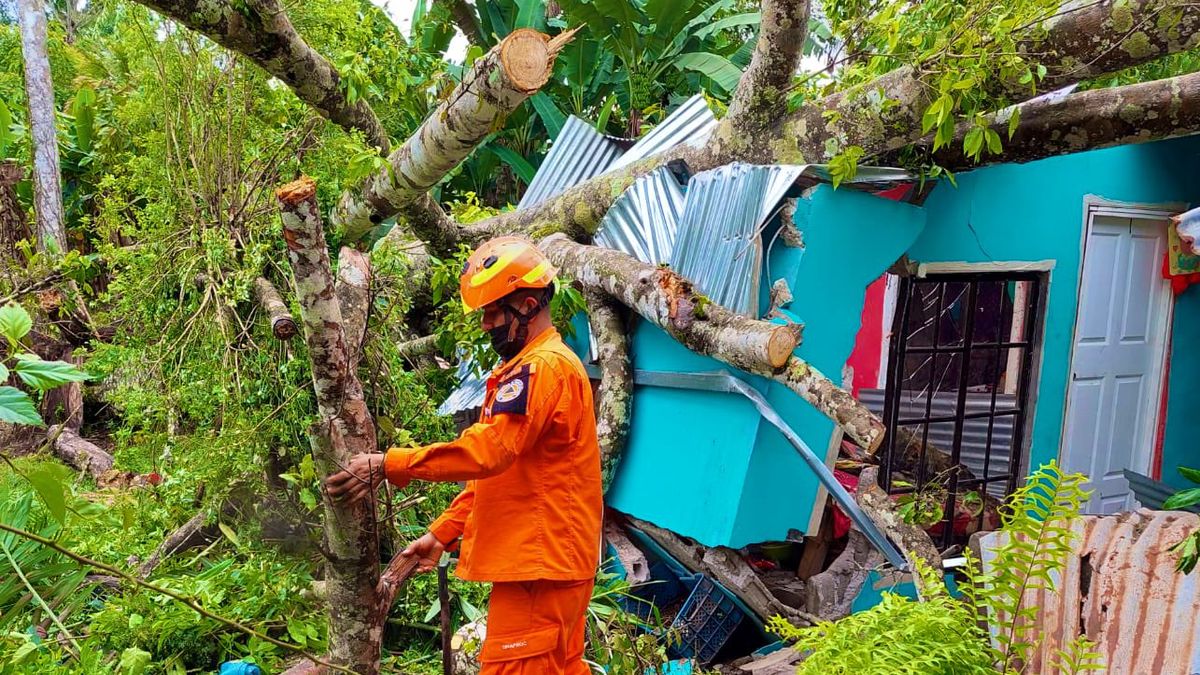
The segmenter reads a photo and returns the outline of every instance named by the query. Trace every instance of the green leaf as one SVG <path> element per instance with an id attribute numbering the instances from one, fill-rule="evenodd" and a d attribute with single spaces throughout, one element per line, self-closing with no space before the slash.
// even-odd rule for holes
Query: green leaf
<path id="1" fill-rule="evenodd" d="M 9 370 L 6 365 L 0 362 L 0 382 L 6 382 L 9 376 Z"/>
<path id="2" fill-rule="evenodd" d="M 556 139 L 566 122 L 566 116 L 549 96 L 543 92 L 538 92 L 531 97 L 531 103 L 545 126 L 551 140 Z"/>
<path id="3" fill-rule="evenodd" d="M 513 28 L 532 28 L 540 31 L 545 29 L 545 22 L 546 10 L 544 0 L 515 0 L 518 9 Z"/>
<path id="4" fill-rule="evenodd" d="M 11 128 L 12 124 L 12 117 L 9 110 L 2 100 L 0 103 L 0 159 L 7 158 L 7 148 L 14 138 Z"/>
<path id="5" fill-rule="evenodd" d="M 71 382 L 84 381 L 89 376 L 72 364 L 61 361 L 43 361 L 31 354 L 18 354 L 15 358 L 15 364 L 14 369 L 22 380 L 30 386 L 43 391 Z"/>
<path id="6" fill-rule="evenodd" d="M 80 150 L 86 153 L 91 151 L 94 133 L 95 113 L 95 93 L 90 87 L 83 87 L 76 93 L 73 109 L 75 121 L 76 142 Z"/>
<path id="7" fill-rule="evenodd" d="M 696 37 L 701 40 L 705 40 L 710 36 L 722 30 L 734 27 L 748 25 L 758 26 L 761 22 L 761 12 L 755 11 L 729 16 L 709 24 L 703 27 L 696 32 Z"/>
<path id="8" fill-rule="evenodd" d="M 67 511 L 65 491 L 62 474 L 55 470 L 55 464 L 42 464 L 26 475 L 26 479 L 34 488 L 42 500 L 51 516 L 61 525 L 65 524 Z"/>
<path id="9" fill-rule="evenodd" d="M 597 132 L 604 133 L 607 127 L 612 112 L 618 101 L 615 94 L 610 94 L 605 101 L 599 113 L 595 127 Z"/>
<path id="10" fill-rule="evenodd" d="M 490 148 L 503 162 L 511 167 L 517 175 L 527 184 L 531 183 L 536 173 L 536 168 L 531 165 L 524 157 L 507 147 L 497 145 Z"/>
<path id="11" fill-rule="evenodd" d="M 1002 143 L 999 134 L 989 127 L 985 132 L 988 149 L 991 154 L 998 155 L 1002 153 Z"/>
<path id="12" fill-rule="evenodd" d="M 713 80 L 717 85 L 727 92 L 733 92 L 736 88 L 742 72 L 729 60 L 721 56 L 705 52 L 692 52 L 678 55 L 672 64 L 678 69 L 698 72 Z"/>
<path id="13" fill-rule="evenodd" d="M 1010 140 L 1011 140 L 1019 125 L 1020 119 L 1020 109 L 1014 107 L 1008 121 L 1008 135 Z"/>
<path id="14" fill-rule="evenodd" d="M 1166 500 L 1163 504 L 1163 510 L 1173 510 L 1182 509 L 1200 503 L 1200 488 L 1191 488 L 1176 493 Z"/>
<path id="15" fill-rule="evenodd" d="M 240 542 L 238 537 L 234 531 L 227 525 L 223 522 L 218 522 L 219 529 L 224 535 L 227 538 L 232 542 L 235 547 L 240 548 Z"/>
<path id="16" fill-rule="evenodd" d="M 977 160 L 980 154 L 984 140 L 983 128 L 976 126 L 971 128 L 965 136 L 963 142 L 964 153 L 973 160 Z"/>
<path id="17" fill-rule="evenodd" d="M 1186 467 L 1179 467 L 1178 470 L 1183 477 L 1194 483 L 1200 484 L 1200 470 Z M 1 376 L 0 379 L 4 379 Z"/>
<path id="18" fill-rule="evenodd" d="M 467 600 L 465 596 L 459 596 L 459 600 L 460 606 L 465 617 L 470 621 L 475 621 L 482 617 L 482 612 L 480 610 Z"/>
<path id="19" fill-rule="evenodd" d="M 465 65 L 468 67 L 472 66 L 476 60 L 484 55 L 484 49 L 478 45 L 471 45 L 467 50 L 465 56 Z"/>
<path id="20" fill-rule="evenodd" d="M 439 614 L 441 607 L 440 600 L 435 598 L 423 620 L 426 624 Z"/>
<path id="21" fill-rule="evenodd" d="M 0 421 L 16 424 L 21 424 L 37 426 L 43 426 L 44 423 L 28 394 L 10 386 L 0 386 Z"/>
<path id="22" fill-rule="evenodd" d="M 19 305 L 11 302 L 0 309 L 0 335 L 3 335 L 13 342 L 17 342 L 26 336 L 32 328 L 32 319 L 25 309 Z"/>
<path id="23" fill-rule="evenodd" d="M 295 643 L 301 646 L 305 646 L 307 639 L 307 634 L 305 629 L 305 625 L 297 621 L 293 620 L 288 622 L 287 629 L 289 635 Z"/>
<path id="24" fill-rule="evenodd" d="M 31 640 L 27 639 L 13 653 L 8 662 L 13 665 L 20 665 L 33 654 L 38 651 L 39 645 Z"/>
<path id="25" fill-rule="evenodd" d="M 123 650 L 118 666 L 118 670 L 121 675 L 142 675 L 151 663 L 151 654 L 135 647 L 131 647 Z"/>

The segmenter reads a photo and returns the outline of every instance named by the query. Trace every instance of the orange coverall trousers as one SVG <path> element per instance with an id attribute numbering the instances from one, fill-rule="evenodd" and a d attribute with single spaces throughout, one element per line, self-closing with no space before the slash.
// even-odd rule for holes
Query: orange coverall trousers
<path id="1" fill-rule="evenodd" d="M 585 641 L 585 617 L 594 581 L 540 581 L 494 583 L 489 606 L 487 633 L 480 656 L 481 675 L 588 675 L 590 671 L 583 661 Z"/>

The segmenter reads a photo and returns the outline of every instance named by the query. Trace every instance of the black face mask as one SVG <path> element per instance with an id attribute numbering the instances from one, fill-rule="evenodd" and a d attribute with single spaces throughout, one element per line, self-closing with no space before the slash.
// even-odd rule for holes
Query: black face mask
<path id="1" fill-rule="evenodd" d="M 544 296 L 538 299 L 538 304 L 526 313 L 522 313 L 509 305 L 503 305 L 502 308 L 508 321 L 487 331 L 493 348 L 503 361 L 508 361 L 517 355 L 525 345 L 528 339 L 528 324 L 541 310 L 548 302 L 548 298 Z M 509 339 L 510 327 L 515 322 L 517 326 L 514 339 Z"/>

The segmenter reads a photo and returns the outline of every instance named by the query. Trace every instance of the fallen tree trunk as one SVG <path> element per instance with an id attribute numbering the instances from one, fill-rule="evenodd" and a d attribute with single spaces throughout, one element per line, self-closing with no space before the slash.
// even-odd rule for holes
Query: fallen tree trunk
<path id="1" fill-rule="evenodd" d="M 787 386 L 839 425 L 857 443 L 872 453 L 883 440 L 883 423 L 868 409 L 806 362 L 792 354 L 799 342 L 799 326 L 775 324 L 742 317 L 712 302 L 697 292 L 687 279 L 667 268 L 649 265 L 618 251 L 579 244 L 558 233 L 541 242 L 540 247 L 555 265 L 589 288 L 601 290 L 624 303 L 643 317 L 662 328 L 683 345 L 700 354 L 707 355 L 741 369 L 773 379 Z"/>
<path id="2" fill-rule="evenodd" d="M 388 165 L 367 180 L 358 192 L 345 194 L 332 215 L 333 224 L 343 228 L 347 241 L 357 240 L 377 224 L 401 211 L 406 205 L 428 197 L 425 193 L 465 158 L 505 117 L 549 79 L 557 52 L 574 36 L 571 30 L 552 38 L 531 29 L 517 29 L 475 63 L 459 85 L 404 144 L 389 156 Z M 448 232 L 415 230 L 421 237 L 430 242 L 444 241 Z M 414 228 L 436 223 L 409 222 Z"/>
<path id="3" fill-rule="evenodd" d="M 1118 87 L 1084 91 L 1055 99 L 1032 100 L 1016 107 L 1020 120 L 1013 136 L 1008 138 L 1009 120 L 1015 112 L 1011 109 L 990 115 L 989 126 L 1004 139 L 1002 155 L 985 157 L 977 164 L 962 153 L 962 138 L 971 130 L 970 126 L 961 126 L 956 141 L 934 154 L 934 162 L 953 171 L 966 170 L 995 161 L 1024 162 L 1081 151 L 1171 138 L 1194 133 L 1200 126 L 1200 72 L 1172 78 Z"/>
<path id="4" fill-rule="evenodd" d="M 437 350 L 437 335 L 428 335 L 397 344 L 397 352 L 400 357 L 410 361 L 414 361 L 420 357 L 433 355 Z"/>
<path id="5" fill-rule="evenodd" d="M 254 282 L 255 297 L 269 318 L 273 335 L 278 339 L 286 341 L 295 336 L 298 330 L 295 322 L 278 291 L 271 282 L 262 277 L 257 277 Z"/>
<path id="6" fill-rule="evenodd" d="M 799 331 L 794 328 L 751 319 L 735 313 L 709 300 L 695 289 L 690 281 L 670 269 L 646 264 L 620 251 L 579 244 L 560 234 L 544 239 L 538 246 L 555 265 L 588 288 L 601 290 L 634 310 L 695 352 L 713 357 L 752 372 L 772 371 L 783 366 L 800 341 Z"/>
<path id="7" fill-rule="evenodd" d="M 602 484 L 606 492 L 615 477 L 627 440 L 631 422 L 633 387 L 633 373 L 629 353 L 629 339 L 625 313 L 618 303 L 602 293 L 590 289 L 586 294 L 589 322 L 596 344 L 601 377 L 597 398 L 597 433 L 600 447 Z"/>
<path id="8" fill-rule="evenodd" d="M 143 579 L 147 579 L 160 564 L 164 560 L 177 552 L 191 547 L 200 545 L 206 539 L 202 532 L 206 518 L 205 511 L 200 511 L 164 539 L 151 555 L 138 569 L 138 576 Z"/>
<path id="9" fill-rule="evenodd" d="M 52 445 L 55 455 L 80 472 L 86 473 L 94 478 L 98 478 L 113 468 L 114 460 L 111 455 L 94 444 L 80 436 L 75 430 L 56 425 L 49 428 L 47 436 L 52 440 Z"/>
<path id="10" fill-rule="evenodd" d="M 374 425 L 363 399 L 362 387 L 355 373 L 343 327 L 343 318 L 330 268 L 330 262 L 316 199 L 316 183 L 306 177 L 277 190 L 295 290 L 300 303 L 302 322 L 310 356 L 319 416 L 309 435 L 319 475 L 329 475 L 343 468 L 353 455 L 377 450 Z M 331 626 L 328 656 L 335 663 L 369 675 L 378 673 L 383 626 L 373 625 L 380 556 L 373 498 L 352 503 L 333 500 L 323 489 L 325 549 L 329 557 L 326 567 Z"/>
<path id="11" fill-rule="evenodd" d="M 751 61 L 742 75 L 729 104 L 726 116 L 732 128 L 741 128 L 753 132 L 768 125 L 772 116 L 778 115 L 785 96 L 792 85 L 808 30 L 809 0 L 762 0 L 760 29 Z"/>
<path id="12" fill-rule="evenodd" d="M 140 3 L 172 18 L 227 48 L 244 55 L 290 88 L 297 96 L 327 119 L 348 130 L 360 130 L 367 141 L 386 153 L 390 145 L 386 132 L 367 102 L 361 99 L 352 104 L 347 99 L 340 82 L 340 75 L 331 63 L 308 45 L 296 31 L 279 0 L 245 0 L 239 4 L 223 0 L 196 2 L 189 0 L 139 0 Z"/>
<path id="13" fill-rule="evenodd" d="M 844 549 L 825 570 L 810 577 L 805 586 L 807 612 L 827 621 L 835 621 L 849 615 L 854 602 L 872 570 L 883 564 L 884 559 L 881 553 L 873 547 L 864 535 L 856 529 L 851 529 Z"/>

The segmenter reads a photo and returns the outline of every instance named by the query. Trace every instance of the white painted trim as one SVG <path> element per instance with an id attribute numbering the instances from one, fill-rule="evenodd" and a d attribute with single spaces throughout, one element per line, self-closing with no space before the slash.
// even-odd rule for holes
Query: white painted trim
<path id="1" fill-rule="evenodd" d="M 1056 263 L 1055 259 L 1034 261 L 956 262 L 942 262 L 918 263 L 916 277 L 924 278 L 931 274 L 979 273 L 1000 272 L 1048 272 L 1054 270 Z"/>
<path id="2" fill-rule="evenodd" d="M 881 343 L 880 358 L 877 379 L 877 388 L 886 389 L 889 362 L 890 347 L 895 317 L 895 312 L 898 304 L 899 276 L 889 273 L 885 273 L 885 294 L 883 304 L 883 311 L 881 331 Z"/>
<path id="3" fill-rule="evenodd" d="M 1187 211 L 1189 203 L 1177 202 L 1144 205 L 1105 199 L 1095 195 L 1086 195 L 1084 199 L 1083 224 L 1080 240 L 1080 255 L 1076 278 L 1075 317 L 1071 335 L 1067 377 L 1061 420 L 1057 459 L 1061 466 L 1064 459 L 1065 445 L 1071 402 L 1071 380 L 1073 372 L 1079 320 L 1079 311 L 1083 290 L 1083 278 L 1088 242 L 1095 216 L 1106 216 L 1155 221 L 1169 221 L 1169 217 Z M 1149 448 L 1148 461 L 1153 463 L 1155 443 L 1162 410 L 1163 381 L 1170 342 L 1168 334 L 1173 321 L 1174 299 L 1168 279 L 1161 279 L 1159 286 L 1158 298 L 1160 314 L 1159 325 L 1155 327 L 1158 356 L 1149 373 L 1153 383 L 1153 406 L 1150 410 L 1150 418 L 1144 426 L 1142 442 Z M 1134 469 L 1149 476 L 1150 466 Z"/>

